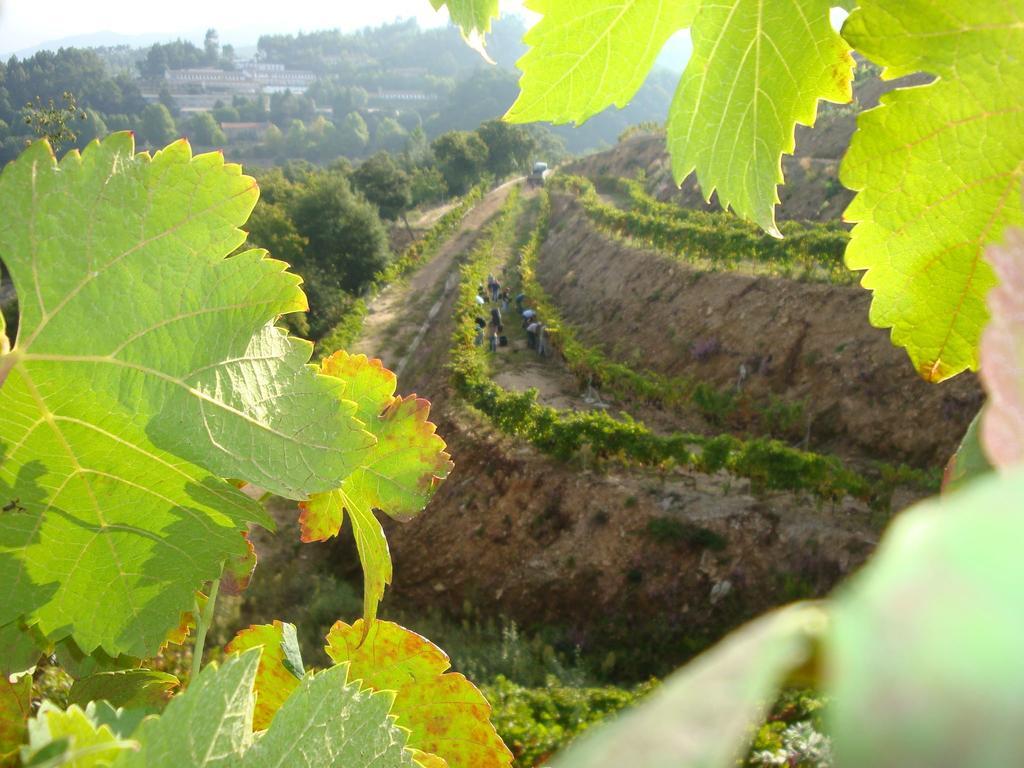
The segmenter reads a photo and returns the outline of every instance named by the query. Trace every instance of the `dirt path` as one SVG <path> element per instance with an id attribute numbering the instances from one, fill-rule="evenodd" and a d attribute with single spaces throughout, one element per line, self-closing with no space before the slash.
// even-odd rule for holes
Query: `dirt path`
<path id="1" fill-rule="evenodd" d="M 511 181 L 493 190 L 466 216 L 457 232 L 438 252 L 431 261 L 417 271 L 407 280 L 397 281 L 379 294 L 372 302 L 360 337 L 353 346 L 353 351 L 382 359 L 385 365 L 400 374 L 406 363 L 419 346 L 436 319 L 445 298 L 457 283 L 457 274 L 454 269 L 455 260 L 469 249 L 489 219 L 499 210 L 515 181 Z"/>

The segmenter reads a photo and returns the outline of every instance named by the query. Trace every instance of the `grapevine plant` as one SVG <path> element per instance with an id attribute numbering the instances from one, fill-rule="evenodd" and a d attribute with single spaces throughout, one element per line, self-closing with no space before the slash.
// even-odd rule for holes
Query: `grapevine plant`
<path id="1" fill-rule="evenodd" d="M 418 514 L 453 466 L 421 398 L 396 396 L 396 378 L 377 361 L 339 351 L 310 366 L 311 346 L 275 325 L 282 314 L 307 309 L 299 278 L 263 250 L 245 249 L 243 226 L 258 198 L 257 184 L 217 153 L 194 156 L 184 140 L 153 154 L 135 153 L 132 135 L 121 132 L 57 160 L 45 139 L 31 146 L 0 174 L 0 254 L 16 286 L 20 315 L 16 342 L 0 332 L 0 536 L 0 753 L 4 762 L 31 765 L 105 765 L 506 766 L 512 758 L 490 724 L 487 701 L 462 675 L 448 673 L 448 658 L 426 639 L 374 616 L 391 574 L 390 554 L 374 509 L 404 520 Z M 254 498 L 264 491 L 300 501 L 303 540 L 321 540 L 337 534 L 347 513 L 366 575 L 364 617 L 351 626 L 339 621 L 326 640 L 334 666 L 318 672 L 304 670 L 293 626 L 279 622 L 245 629 L 229 644 L 226 662 L 202 667 L 203 647 L 218 591 L 244 589 L 256 563 L 247 530 L 275 524 Z M 49 653 L 75 678 L 67 710 L 46 702 L 28 719 L 33 667 Z M 195 639 L 193 674 L 185 691 L 172 675 L 147 669 L 144 660 L 191 632 Z"/>
<path id="2" fill-rule="evenodd" d="M 842 183 L 857 193 L 844 215 L 854 225 L 844 259 L 874 294 L 869 320 L 891 332 L 921 376 L 935 383 L 979 367 L 989 400 L 951 466 L 949 492 L 897 516 L 874 558 L 827 602 L 795 604 L 754 621 L 684 668 L 632 711 L 590 732 L 553 763 L 559 768 L 684 765 L 717 768 L 735 765 L 765 708 L 788 681 L 816 682 L 835 701 L 825 722 L 833 739 L 833 764 L 843 767 L 969 766 L 983 768 L 1021 764 L 1024 674 L 1018 644 L 1024 633 L 1024 574 L 1017 545 L 1024 533 L 1024 109 L 1024 6 L 1019 0 L 682 0 L 526 0 L 542 17 L 527 34 L 520 95 L 506 117 L 514 121 L 581 122 L 611 105 L 623 106 L 635 94 L 666 40 L 689 28 L 694 49 L 668 114 L 667 142 L 677 183 L 693 172 L 705 193 L 778 237 L 775 215 L 784 153 L 793 153 L 795 125 L 813 123 L 819 100 L 850 102 L 855 52 L 884 67 L 885 79 L 924 73 L 929 82 L 888 92 L 877 108 L 863 112 L 839 173 Z M 498 12 L 498 0 L 449 0 L 448 9 L 468 34 L 482 35 Z M 850 12 L 838 31 L 830 21 L 834 5 Z M 941 428 L 939 417 L 920 428 Z"/>
<path id="3" fill-rule="evenodd" d="M 780 223 L 785 238 L 774 238 L 764 234 L 754 226 L 727 214 L 688 210 L 671 203 L 663 203 L 650 197 L 638 180 L 601 177 L 599 181 L 629 196 L 633 208 L 625 210 L 601 201 L 592 182 L 584 177 L 559 175 L 554 180 L 558 186 L 576 192 L 588 217 L 605 232 L 653 247 L 682 261 L 699 265 L 707 264 L 713 269 L 735 269 L 741 267 L 759 274 L 786 275 L 799 268 L 802 278 L 848 284 L 856 276 L 842 267 L 843 252 L 849 240 L 848 232 L 833 224 L 788 222 Z"/>
<path id="4" fill-rule="evenodd" d="M 491 376 L 486 352 L 475 344 L 478 286 L 501 265 L 498 257 L 511 247 L 519 201 L 514 189 L 502 211 L 463 264 L 456 308 L 456 326 L 452 340 L 450 369 L 455 390 L 506 434 L 526 439 L 544 452 L 564 460 L 580 455 L 585 446 L 594 458 L 647 467 L 686 466 L 711 474 L 724 469 L 736 476 L 750 479 L 757 488 L 811 493 L 821 501 L 836 502 L 848 495 L 866 502 L 874 508 L 888 510 L 895 487 L 904 483 L 928 490 L 931 482 L 926 473 L 903 466 L 878 465 L 879 477 L 872 478 L 844 465 L 838 457 L 799 450 L 776 440 L 759 438 L 743 440 L 726 433 L 711 437 L 689 432 L 658 434 L 624 414 L 619 419 L 602 410 L 592 411 L 561 410 L 539 403 L 535 389 L 515 393 L 500 386 Z M 573 340 L 551 306 L 543 302 L 543 293 L 537 293 L 543 317 L 554 323 L 553 341 L 570 359 L 579 362 Z M 532 265 L 547 229 L 549 211 L 543 196 L 538 220 L 520 255 L 520 264 Z"/>

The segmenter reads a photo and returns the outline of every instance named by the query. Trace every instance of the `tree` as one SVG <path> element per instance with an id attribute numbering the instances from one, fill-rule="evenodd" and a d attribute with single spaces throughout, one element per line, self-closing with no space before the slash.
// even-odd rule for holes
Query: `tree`
<path id="1" fill-rule="evenodd" d="M 289 89 L 281 93 L 273 93 L 270 98 L 270 108 L 271 120 L 279 126 L 284 126 L 290 124 L 292 120 L 310 121 L 315 118 L 316 112 L 315 104 L 307 95 L 295 95 Z"/>
<path id="2" fill-rule="evenodd" d="M 292 119 L 285 134 L 284 148 L 289 157 L 304 157 L 310 144 L 310 139 L 304 123 L 298 119 Z"/>
<path id="3" fill-rule="evenodd" d="M 205 58 L 204 63 L 209 66 L 214 66 L 218 63 L 220 56 L 220 49 L 219 36 L 215 29 L 211 28 L 206 31 L 204 42 L 204 50 Z"/>
<path id="4" fill-rule="evenodd" d="M 266 148 L 267 153 L 271 156 L 276 156 L 283 153 L 284 147 L 284 135 L 280 129 L 275 125 L 271 123 L 263 134 L 263 143 Z"/>
<path id="5" fill-rule="evenodd" d="M 357 86 L 348 86 L 337 91 L 330 100 L 335 120 L 339 120 L 352 112 L 364 109 L 368 102 L 368 94 L 366 90 Z"/>
<path id="6" fill-rule="evenodd" d="M 169 66 L 168 56 L 165 48 L 161 45 L 154 45 L 149 50 L 145 59 L 137 64 L 141 75 L 146 78 L 155 79 L 163 78 Z"/>
<path id="7" fill-rule="evenodd" d="M 412 204 L 412 200 L 409 177 L 386 152 L 378 152 L 362 163 L 352 174 L 352 181 L 356 188 L 372 203 L 377 206 L 382 218 L 393 221 L 401 217 L 411 238 L 414 237 L 405 214 Z"/>
<path id="8" fill-rule="evenodd" d="M 217 121 L 221 123 L 228 122 L 240 122 L 240 115 L 238 109 L 233 106 L 220 105 L 222 106 L 217 106 L 212 110 L 212 114 Z"/>
<path id="9" fill-rule="evenodd" d="M 214 117 L 208 112 L 201 112 L 193 116 L 188 122 L 186 128 L 187 135 L 193 143 L 206 147 L 223 145 L 226 141 L 226 137 Z"/>
<path id="10" fill-rule="evenodd" d="M 38 96 L 33 102 L 27 104 L 24 111 L 24 121 L 36 136 L 47 139 L 56 153 L 65 143 L 74 143 L 77 139 L 77 135 L 71 124 L 77 120 L 85 120 L 88 115 L 78 107 L 76 97 L 66 90 L 62 96 L 64 104 L 59 106 L 51 99 L 46 106 Z"/>
<path id="11" fill-rule="evenodd" d="M 309 184 L 295 203 L 293 217 L 297 230 L 309 243 L 299 268 L 300 274 L 308 264 L 323 271 L 325 280 L 335 283 L 345 290 L 356 292 L 387 264 L 389 257 L 386 232 L 375 207 L 363 198 L 353 194 L 347 180 L 338 174 L 321 173 L 311 179 Z"/>
<path id="12" fill-rule="evenodd" d="M 369 142 L 369 130 L 362 116 L 357 112 L 350 112 L 342 121 L 338 127 L 337 138 L 337 143 L 340 153 L 352 157 L 359 157 L 364 153 Z"/>
<path id="13" fill-rule="evenodd" d="M 240 120 L 247 122 L 263 122 L 268 120 L 268 113 L 266 97 L 262 96 L 257 96 L 250 98 L 235 95 L 232 101 L 232 106 L 238 111 Z"/>
<path id="14" fill-rule="evenodd" d="M 489 157 L 487 147 L 476 133 L 461 131 L 452 131 L 442 135 L 432 143 L 432 147 L 440 169 L 449 190 L 453 194 L 463 194 L 481 177 Z"/>
<path id="15" fill-rule="evenodd" d="M 526 128 L 497 120 L 492 120 L 484 123 L 478 128 L 477 133 L 488 148 L 487 170 L 497 178 L 502 178 L 517 171 L 522 171 L 527 168 L 531 153 L 536 149 L 536 144 Z"/>
<path id="16" fill-rule="evenodd" d="M 421 128 L 417 128 L 410 132 L 403 151 L 403 161 L 407 168 L 412 167 L 417 167 L 432 164 L 434 159 L 430 143 L 426 136 L 425 131 Z"/>
<path id="17" fill-rule="evenodd" d="M 160 103 L 164 105 L 173 117 L 177 117 L 180 111 L 177 103 L 166 84 L 161 86 L 158 97 Z"/>
<path id="18" fill-rule="evenodd" d="M 413 170 L 410 177 L 410 191 L 413 205 L 419 205 L 423 203 L 439 201 L 446 195 L 447 189 L 444 177 L 438 168 L 433 165 L 418 167 Z"/>
<path id="19" fill-rule="evenodd" d="M 223 70 L 235 70 L 235 60 L 236 56 L 234 47 L 230 44 L 225 44 L 221 50 L 221 56 L 220 65 Z"/>
<path id="20" fill-rule="evenodd" d="M 109 132 L 105 122 L 98 112 L 91 109 L 87 109 L 84 124 L 79 133 L 78 140 L 78 145 L 83 146 L 94 140 L 101 139 Z"/>
<path id="21" fill-rule="evenodd" d="M 423 121 L 422 117 L 418 111 L 414 109 L 407 109 L 400 112 L 396 118 L 403 129 L 410 133 L 417 130 L 422 130 Z"/>
<path id="22" fill-rule="evenodd" d="M 161 146 L 170 142 L 176 137 L 177 131 L 174 121 L 170 113 L 163 104 L 150 104 L 143 110 L 141 127 L 143 139 L 152 146 Z"/>
<path id="23" fill-rule="evenodd" d="M 374 134 L 374 144 L 377 149 L 389 152 L 399 152 L 404 148 L 408 134 L 394 118 L 386 117 L 378 122 Z"/>

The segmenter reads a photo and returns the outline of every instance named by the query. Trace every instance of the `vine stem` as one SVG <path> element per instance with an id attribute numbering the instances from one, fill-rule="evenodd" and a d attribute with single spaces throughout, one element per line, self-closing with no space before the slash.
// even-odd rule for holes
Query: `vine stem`
<path id="1" fill-rule="evenodd" d="M 202 611 L 198 611 L 198 602 L 196 606 L 196 634 L 190 678 L 190 683 L 197 678 L 201 668 L 206 636 L 213 620 L 214 610 L 219 588 L 219 578 L 212 581 L 207 603 Z"/>

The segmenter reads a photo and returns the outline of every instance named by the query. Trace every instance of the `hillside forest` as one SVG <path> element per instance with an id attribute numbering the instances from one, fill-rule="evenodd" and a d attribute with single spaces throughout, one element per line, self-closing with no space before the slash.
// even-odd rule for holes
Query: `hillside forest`
<path id="1" fill-rule="evenodd" d="M 1024 101 L 1024 7 L 1018 2 L 901 0 L 621 3 L 604 0 L 529 0 L 530 25 L 492 1 L 430 0 L 452 23 L 432 30 L 401 20 L 352 32 L 264 33 L 254 50 L 237 49 L 210 28 L 202 45 L 177 38 L 145 47 L 45 49 L 0 65 L 0 767 L 305 766 L 436 768 L 892 768 L 1019 765 L 1024 667 L 1019 661 L 1024 439 Z M 693 49 L 683 74 L 661 68 L 663 49 L 684 29 Z"/>
<path id="2" fill-rule="evenodd" d="M 517 94 L 515 62 L 524 52 L 522 20 L 515 16 L 496 22 L 488 40 L 494 67 L 463 44 L 455 27 L 421 30 L 414 21 L 397 22 L 350 33 L 328 30 L 295 35 L 264 35 L 245 59 L 210 29 L 202 46 L 183 39 L 142 48 L 64 48 L 0 62 L 0 162 L 12 160 L 33 134 L 25 121 L 27 105 L 62 107 L 64 93 L 74 94 L 78 108 L 70 121 L 79 148 L 111 131 L 133 130 L 140 147 L 160 147 L 183 135 L 199 148 L 223 148 L 229 157 L 262 166 L 304 159 L 324 166 L 341 155 L 355 160 L 382 151 L 421 156 L 441 134 L 475 130 L 480 124 L 503 116 Z M 626 111 L 610 111 L 580 129 L 535 125 L 528 129 L 547 157 L 557 162 L 564 155 L 612 145 L 630 124 L 661 120 L 670 99 L 674 79 L 664 71 L 658 71 Z"/>

